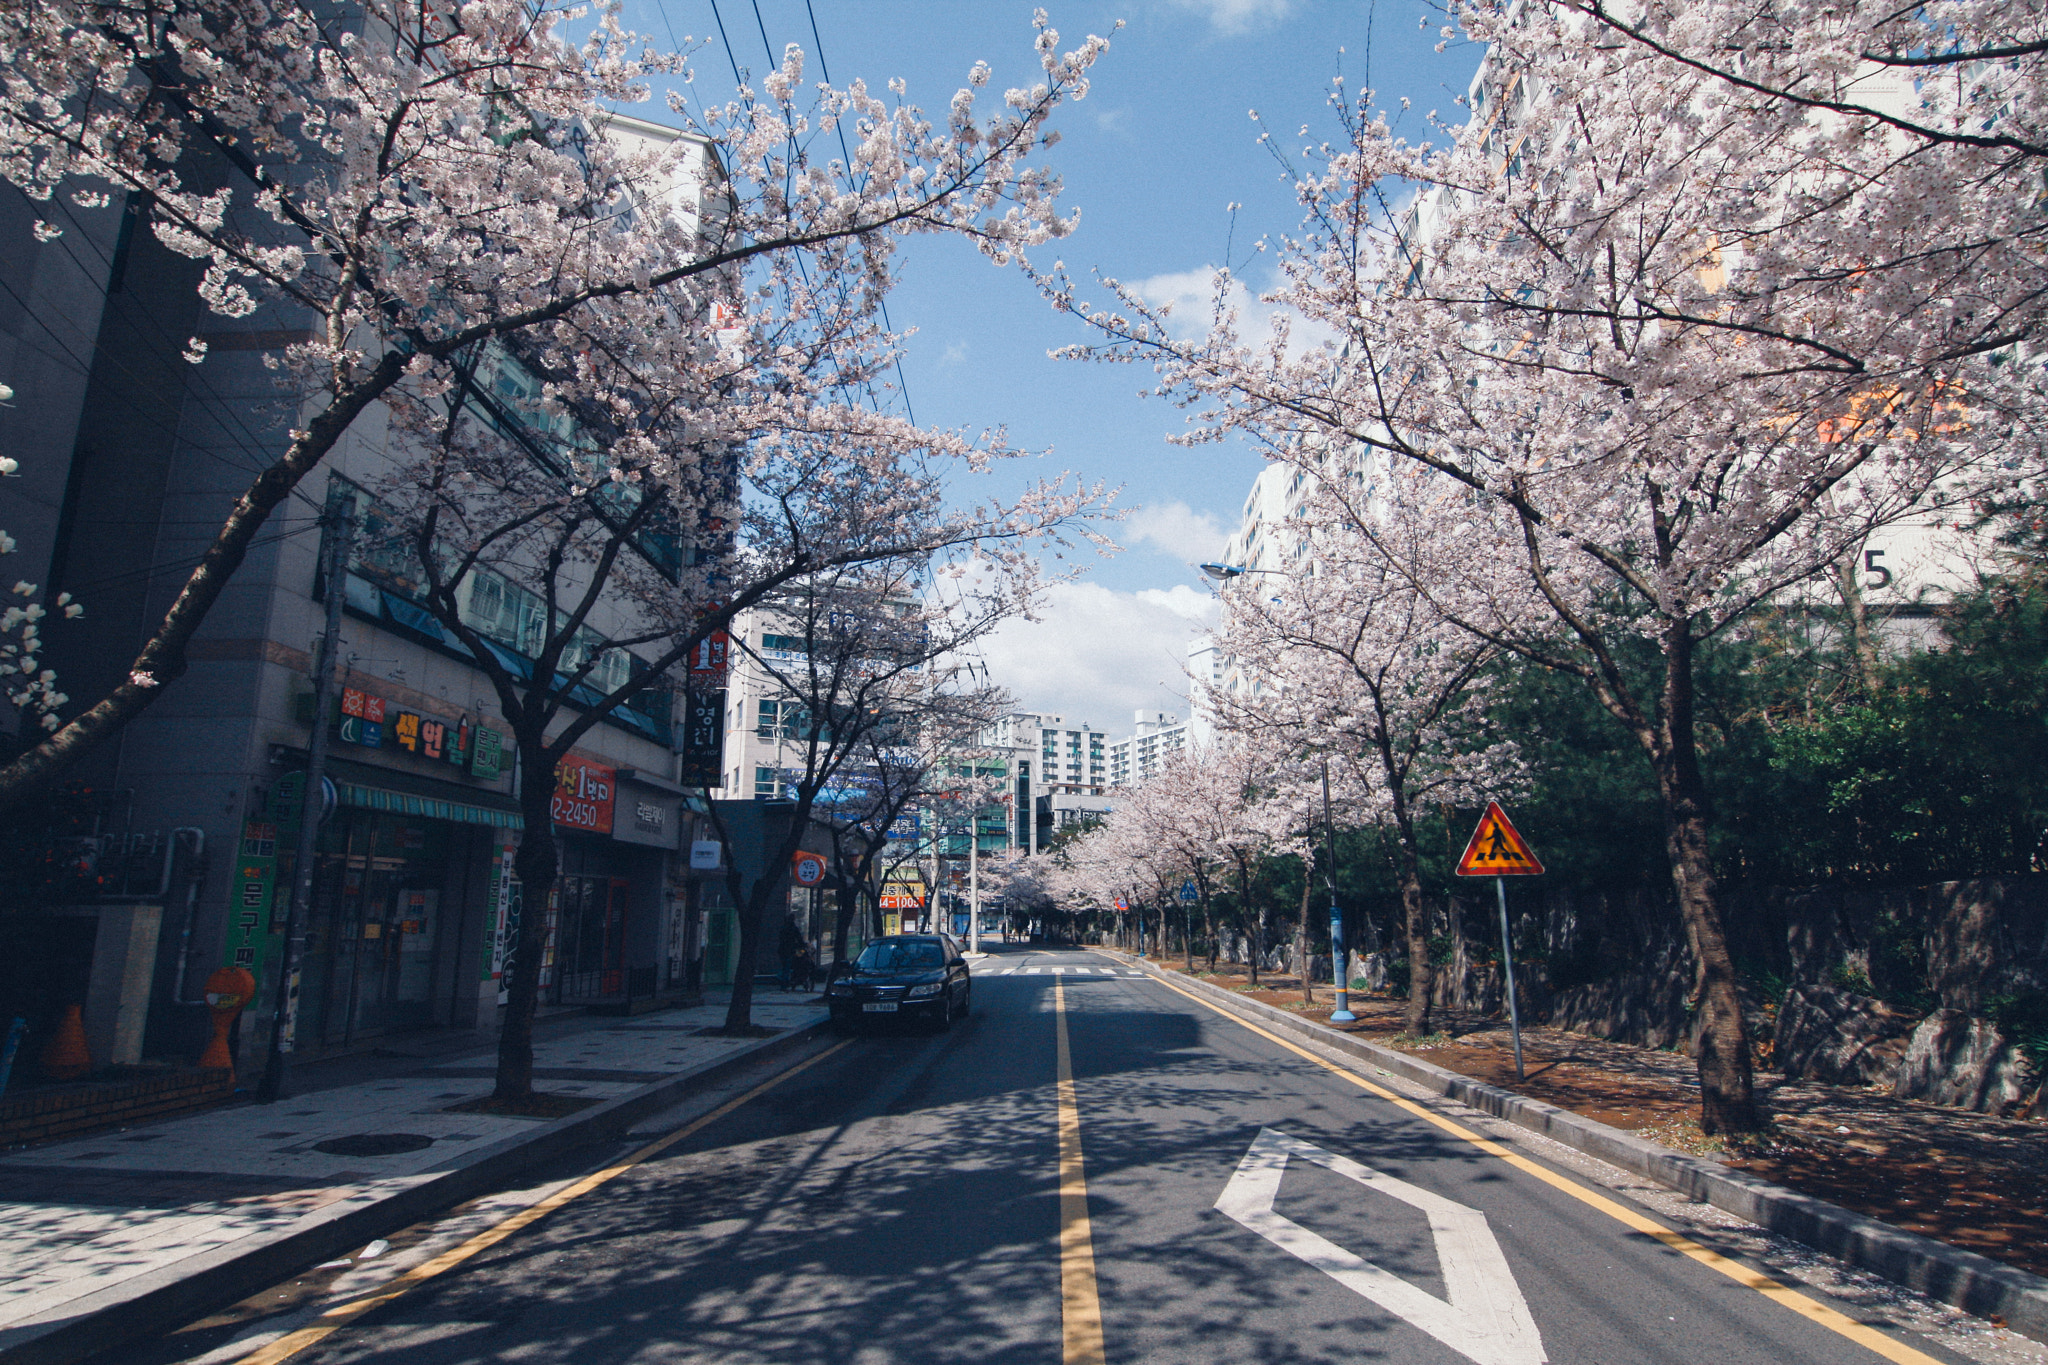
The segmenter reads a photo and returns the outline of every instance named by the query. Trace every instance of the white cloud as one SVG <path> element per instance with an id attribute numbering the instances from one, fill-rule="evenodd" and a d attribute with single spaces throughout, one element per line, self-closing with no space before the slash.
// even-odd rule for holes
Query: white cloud
<path id="1" fill-rule="evenodd" d="M 1183 341 L 1197 341 L 1207 336 L 1213 325 L 1216 267 L 1206 265 L 1193 270 L 1165 273 L 1142 279 L 1130 287 L 1149 304 L 1169 310 L 1165 325 L 1170 334 Z M 1237 333 L 1244 342 L 1262 349 L 1270 343 L 1277 318 L 1290 310 L 1263 301 L 1239 276 L 1233 275 L 1225 295 L 1225 308 L 1236 315 Z M 1292 314 L 1288 348 L 1290 356 L 1298 356 L 1308 348 L 1339 339 L 1335 331 L 1321 323 Z M 1281 281 L 1275 273 L 1260 293 L 1280 287 Z"/>
<path id="2" fill-rule="evenodd" d="M 1175 501 L 1138 508 L 1119 528 L 1122 538 L 1133 544 L 1147 544 L 1190 563 L 1214 560 L 1221 554 L 1229 534 L 1211 513 L 1194 511 L 1186 502 Z"/>
<path id="3" fill-rule="evenodd" d="M 1231 35 L 1241 34 L 1265 24 L 1283 19 L 1293 12 L 1293 0 L 1170 0 L 1172 7 L 1202 15 L 1220 33 Z"/>
<path id="4" fill-rule="evenodd" d="M 944 366 L 952 366 L 964 363 L 968 357 L 969 349 L 965 341 L 955 341 L 948 344 L 942 352 L 939 363 Z"/>
<path id="5" fill-rule="evenodd" d="M 981 647 L 992 681 L 1009 689 L 1022 709 L 1058 712 L 1074 723 L 1086 722 L 1117 737 L 1130 731 L 1133 711 L 1148 709 L 1188 713 L 1184 661 L 1188 643 L 1213 627 L 1217 603 L 1210 594 L 1186 585 L 1121 593 L 1090 582 L 1054 584 L 1036 622 L 1012 621 L 997 630 Z"/>

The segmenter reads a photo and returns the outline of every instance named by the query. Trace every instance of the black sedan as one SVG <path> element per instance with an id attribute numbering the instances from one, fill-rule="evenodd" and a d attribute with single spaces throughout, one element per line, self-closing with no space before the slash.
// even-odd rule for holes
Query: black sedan
<path id="1" fill-rule="evenodd" d="M 945 935 L 897 935 L 872 940 L 856 959 L 851 972 L 835 978 L 826 992 L 833 1024 L 843 1032 L 862 1022 L 915 1019 L 944 1029 L 969 1010 L 971 984 L 969 968 L 957 945 Z"/>

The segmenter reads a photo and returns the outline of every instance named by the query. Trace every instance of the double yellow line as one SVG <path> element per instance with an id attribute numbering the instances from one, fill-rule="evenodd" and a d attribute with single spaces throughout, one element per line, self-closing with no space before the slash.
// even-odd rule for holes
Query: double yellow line
<path id="1" fill-rule="evenodd" d="M 278 1365 L 368 1314 L 480 1254 L 564 1206 L 666 1150 L 761 1095 L 851 1045 L 849 1041 L 838 1044 L 788 1068 L 733 1099 L 604 1168 L 574 1182 L 401 1275 L 376 1292 L 326 1310 L 315 1323 L 281 1337 L 238 1360 L 234 1365 Z"/>

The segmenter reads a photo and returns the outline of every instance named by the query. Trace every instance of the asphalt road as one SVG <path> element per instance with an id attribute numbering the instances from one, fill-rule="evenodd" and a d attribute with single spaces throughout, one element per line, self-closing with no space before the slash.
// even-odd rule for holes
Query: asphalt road
<path id="1" fill-rule="evenodd" d="M 977 964 L 973 1013 L 947 1033 L 862 1036 L 459 1267 L 426 1282 L 290 1357 L 307 1365 L 373 1360 L 439 1365 L 484 1361 L 849 1363 L 970 1361 L 978 1365 L 1084 1365 L 1107 1362 L 1401 1362 L 1405 1365 L 1692 1365 L 1838 1365 L 1956 1359 L 1921 1338 L 1853 1337 L 1856 1325 L 1785 1301 L 1615 1218 L 1611 1195 L 1464 1137 L 1099 954 L 1011 950 Z M 1062 1023 L 1072 1084 L 1059 1084 Z"/>

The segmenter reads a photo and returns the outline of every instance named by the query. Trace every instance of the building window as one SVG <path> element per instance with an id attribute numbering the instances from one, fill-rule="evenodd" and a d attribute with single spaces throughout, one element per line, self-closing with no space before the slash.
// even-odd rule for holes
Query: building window
<path id="1" fill-rule="evenodd" d="M 756 766 L 755 773 L 754 795 L 756 799 L 773 799 L 781 794 L 780 772 L 772 767 Z"/>

